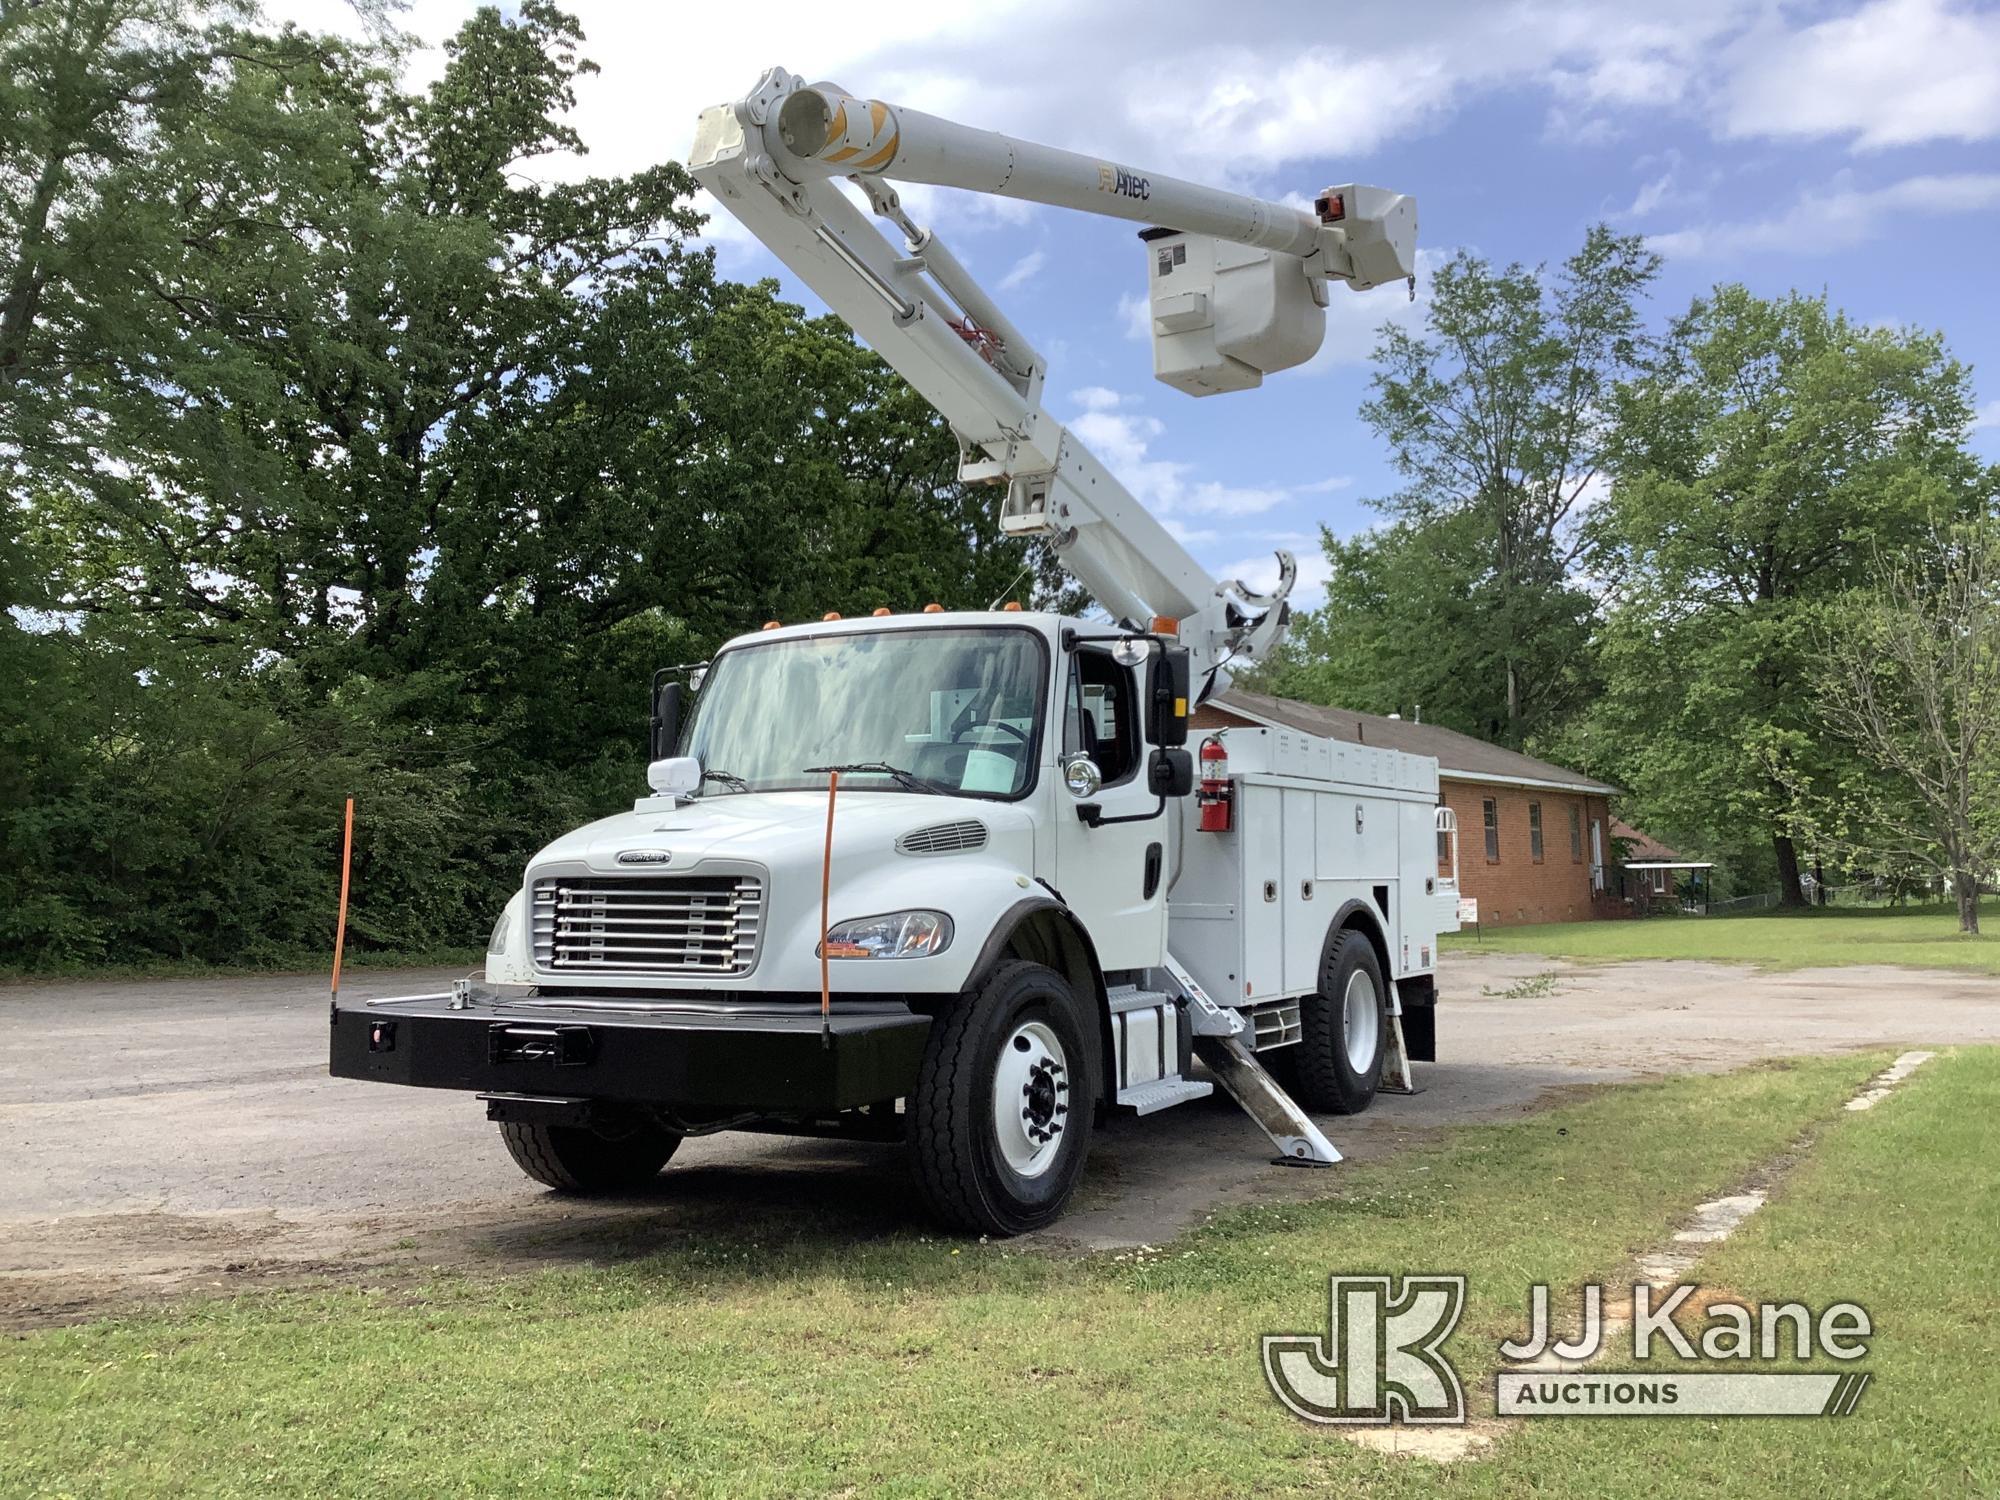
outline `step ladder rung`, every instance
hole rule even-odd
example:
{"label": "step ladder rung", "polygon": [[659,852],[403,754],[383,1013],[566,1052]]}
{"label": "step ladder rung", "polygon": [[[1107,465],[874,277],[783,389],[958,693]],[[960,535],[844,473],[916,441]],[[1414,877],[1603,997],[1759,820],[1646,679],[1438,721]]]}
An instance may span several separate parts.
{"label": "step ladder rung", "polygon": [[1129,1109],[1141,1116],[1161,1111],[1175,1105],[1210,1096],[1213,1092],[1213,1084],[1204,1080],[1193,1080],[1177,1075],[1124,1089],[1117,1094],[1115,1102],[1119,1107]]}

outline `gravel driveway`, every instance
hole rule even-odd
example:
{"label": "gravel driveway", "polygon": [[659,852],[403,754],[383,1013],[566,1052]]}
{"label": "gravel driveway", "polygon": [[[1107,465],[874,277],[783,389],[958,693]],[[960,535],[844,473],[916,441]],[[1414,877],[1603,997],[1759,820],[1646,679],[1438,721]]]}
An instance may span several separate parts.
{"label": "gravel driveway", "polygon": [[[758,1214],[778,1222],[806,1210],[838,1232],[872,1236],[907,1222],[909,1194],[899,1152],[889,1147],[733,1134],[688,1141],[652,1193],[590,1204],[554,1196],[519,1174],[471,1097],[328,1078],[324,980],[281,978],[39,983],[0,987],[0,1115],[10,1168],[0,1179],[0,1321],[55,1320],[162,1293],[445,1264],[502,1267],[632,1254]],[[1376,1157],[1439,1125],[1520,1117],[1554,1089],[1671,1072],[1726,1069],[1760,1058],[1895,1044],[2000,1041],[2000,981],[1982,976],[1855,967],[1769,975],[1703,963],[1636,963],[1592,969],[1519,955],[1449,955],[1441,979],[1440,1062],[1421,1067],[1422,1095],[1381,1099],[1365,1117],[1327,1119],[1328,1135],[1352,1158]],[[1266,1141],[1221,1096],[1144,1120],[1116,1120],[1099,1134],[1077,1208],[1047,1237],[1053,1248],[1159,1242],[1219,1205],[1325,1192],[1334,1175],[1272,1166]],[[451,973],[415,971],[350,976],[353,997],[442,987]]]}

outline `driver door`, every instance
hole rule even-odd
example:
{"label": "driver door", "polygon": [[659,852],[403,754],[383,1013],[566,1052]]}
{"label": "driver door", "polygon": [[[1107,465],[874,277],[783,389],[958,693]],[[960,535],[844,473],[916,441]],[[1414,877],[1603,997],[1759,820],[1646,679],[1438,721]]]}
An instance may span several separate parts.
{"label": "driver door", "polygon": [[[1147,787],[1147,751],[1136,671],[1116,663],[1108,649],[1080,644],[1070,655],[1063,705],[1061,765],[1081,753],[1096,763],[1104,781],[1095,797],[1077,798],[1060,785],[1056,793],[1057,889],[1091,934],[1101,968],[1115,970],[1158,966],[1165,953],[1166,884],[1170,865],[1169,814],[1154,815],[1161,802]],[[1093,828],[1078,817],[1078,808],[1094,802],[1104,820]]]}

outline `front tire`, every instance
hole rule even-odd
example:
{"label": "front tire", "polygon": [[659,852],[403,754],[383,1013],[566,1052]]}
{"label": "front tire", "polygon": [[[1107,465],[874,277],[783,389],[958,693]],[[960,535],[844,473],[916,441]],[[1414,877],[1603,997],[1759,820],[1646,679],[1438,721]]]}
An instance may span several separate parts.
{"label": "front tire", "polygon": [[1094,1111],[1087,1024],[1079,1000],[1061,975],[1042,965],[1017,961],[1003,964],[975,991],[958,997],[933,1020],[910,1111],[909,1138],[915,1181],[933,1214],[954,1229],[1009,1237],[1044,1227],[1062,1214],[1082,1173]]}
{"label": "front tire", "polygon": [[510,1155],[527,1175],[550,1188],[577,1194],[613,1193],[641,1188],[656,1178],[683,1138],[648,1121],[634,1121],[628,1126],[598,1128],[505,1122],[499,1128]]}
{"label": "front tire", "polygon": [[1388,1031],[1387,986],[1377,954],[1364,933],[1350,928],[1333,934],[1323,965],[1319,992],[1301,1000],[1301,1039],[1296,1048],[1296,1096],[1308,1109],[1348,1114],[1365,1111],[1376,1095],[1385,1062]]}

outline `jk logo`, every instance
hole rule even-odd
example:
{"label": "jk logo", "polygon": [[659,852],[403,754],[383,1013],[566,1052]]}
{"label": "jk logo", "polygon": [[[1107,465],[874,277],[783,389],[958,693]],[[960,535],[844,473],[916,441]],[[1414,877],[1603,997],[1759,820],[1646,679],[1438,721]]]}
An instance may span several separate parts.
{"label": "jk logo", "polygon": [[1466,1292],[1465,1276],[1406,1276],[1397,1290],[1390,1276],[1330,1276],[1330,1320],[1327,1335],[1269,1334],[1262,1338],[1262,1361],[1267,1380],[1282,1403],[1301,1418],[1320,1423],[1383,1424],[1464,1424],[1466,1417],[1464,1391],[1457,1372],[1441,1349],[1463,1312]]}

